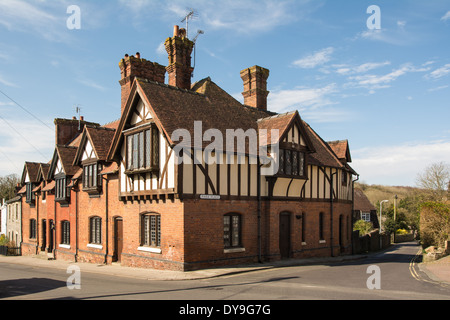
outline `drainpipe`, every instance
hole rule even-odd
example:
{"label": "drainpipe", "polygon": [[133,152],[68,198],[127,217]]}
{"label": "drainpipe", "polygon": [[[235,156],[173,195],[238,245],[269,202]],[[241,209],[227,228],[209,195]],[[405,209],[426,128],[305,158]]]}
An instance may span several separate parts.
{"label": "drainpipe", "polygon": [[40,227],[39,226],[39,197],[36,192],[35,198],[36,212],[36,238],[37,242],[36,251],[36,255],[40,254],[39,253],[39,247],[40,243],[39,232]]}
{"label": "drainpipe", "polygon": [[354,185],[359,179],[359,175],[357,175],[357,179],[353,180],[352,181],[352,204],[351,221],[351,238],[352,254],[354,254],[354,250],[353,235],[353,229],[354,223],[353,219],[354,207]]}
{"label": "drainpipe", "polygon": [[333,178],[336,173],[337,175],[337,170],[336,168],[336,172],[333,173],[332,172],[330,182],[331,180],[330,189],[330,204],[331,208],[330,213],[331,211],[330,218],[330,243],[331,253],[331,257],[334,257],[333,246],[333,239],[334,241],[333,232],[333,223],[334,205],[334,199],[333,195],[334,189],[334,180]]}
{"label": "drainpipe", "polygon": [[257,158],[257,213],[258,233],[258,262],[262,264],[262,258],[261,249],[262,251],[261,244],[261,170],[260,165],[261,167],[259,156]]}
{"label": "drainpipe", "polygon": [[[78,262],[78,258],[79,240],[79,215],[79,189],[77,185],[77,188],[74,188],[75,194],[75,223],[76,230],[75,239],[75,262]],[[74,185],[76,182],[78,185],[78,181],[74,181]]]}
{"label": "drainpipe", "polygon": [[107,264],[108,250],[108,239],[109,235],[108,230],[109,223],[108,216],[108,180],[107,175],[103,176],[102,174],[101,179],[105,180],[105,186],[104,184],[105,192],[104,191],[105,199],[105,208],[106,222],[105,229],[106,233],[105,237],[106,247],[105,255],[104,264]]}

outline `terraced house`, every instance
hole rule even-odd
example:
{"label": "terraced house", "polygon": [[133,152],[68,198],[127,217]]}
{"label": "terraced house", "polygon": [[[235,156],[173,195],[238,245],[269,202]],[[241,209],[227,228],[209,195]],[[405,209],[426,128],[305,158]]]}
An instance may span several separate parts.
{"label": "terraced house", "polygon": [[83,119],[55,120],[56,140],[54,156],[48,164],[26,163],[22,177],[23,225],[23,254],[51,254],[52,258],[99,263],[119,262],[123,265],[176,270],[190,270],[215,266],[291,258],[329,256],[351,253],[353,179],[356,174],[348,164],[351,160],[348,141],[327,143],[303,120],[297,111],[279,114],[270,111],[267,103],[269,70],[256,66],[242,70],[244,105],[236,100],[208,77],[192,84],[191,53],[195,44],[187,38],[185,30],[175,26],[173,35],[164,42],[169,58],[167,67],[139,57],[126,55],[119,63],[122,96],[119,120],[106,125],[88,122]]}

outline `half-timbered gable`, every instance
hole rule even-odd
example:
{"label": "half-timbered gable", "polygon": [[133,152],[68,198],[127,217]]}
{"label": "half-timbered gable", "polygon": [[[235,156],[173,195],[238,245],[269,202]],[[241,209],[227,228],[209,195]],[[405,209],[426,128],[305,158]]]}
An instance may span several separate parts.
{"label": "half-timbered gable", "polygon": [[69,184],[71,183],[71,179],[77,172],[79,168],[73,165],[73,160],[77,151],[77,147],[73,146],[65,146],[57,145],[55,149],[54,153],[50,167],[48,178],[55,181],[55,201],[66,205],[70,200],[70,189]]}
{"label": "half-timbered gable", "polygon": [[82,179],[82,190],[93,196],[98,196],[102,189],[102,170],[110,164],[106,162],[107,154],[111,144],[112,139],[115,133],[115,129],[111,128],[86,126],[81,136],[79,145],[72,165],[82,168],[73,176],[72,180]]}
{"label": "half-timbered gable", "polygon": [[39,184],[38,176],[38,172],[41,164],[32,162],[26,162],[24,168],[21,179],[21,183],[24,187],[18,192],[25,194],[25,201],[30,205],[35,205],[35,194],[33,191]]}

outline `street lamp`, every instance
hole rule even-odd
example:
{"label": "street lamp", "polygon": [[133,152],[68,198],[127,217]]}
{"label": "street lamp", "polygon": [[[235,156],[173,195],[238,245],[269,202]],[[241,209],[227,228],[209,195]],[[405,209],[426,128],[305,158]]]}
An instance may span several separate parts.
{"label": "street lamp", "polygon": [[382,230],[381,225],[382,209],[382,205],[384,202],[388,202],[390,200],[382,200],[380,203],[380,214],[379,225],[380,233],[379,231],[380,243],[380,251],[382,248],[382,239],[381,232]]}

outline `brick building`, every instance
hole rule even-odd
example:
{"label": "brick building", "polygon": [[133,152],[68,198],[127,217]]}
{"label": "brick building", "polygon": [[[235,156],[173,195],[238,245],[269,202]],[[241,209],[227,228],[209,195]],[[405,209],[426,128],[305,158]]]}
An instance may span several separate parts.
{"label": "brick building", "polygon": [[281,114],[270,112],[267,103],[269,70],[256,66],[241,71],[244,105],[239,102],[208,78],[192,83],[191,53],[194,43],[186,37],[185,30],[175,26],[173,35],[164,42],[170,62],[166,67],[139,57],[126,55],[120,62],[121,111],[120,120],[103,126],[80,119],[56,120],[56,139],[54,156],[48,164],[26,163],[22,179],[23,223],[23,254],[46,253],[57,259],[98,263],[119,262],[123,265],[176,270],[190,270],[214,266],[291,258],[329,256],[351,253],[353,178],[356,174],[348,164],[351,160],[347,142],[342,156],[341,145],[326,142],[302,119],[297,111]]}

